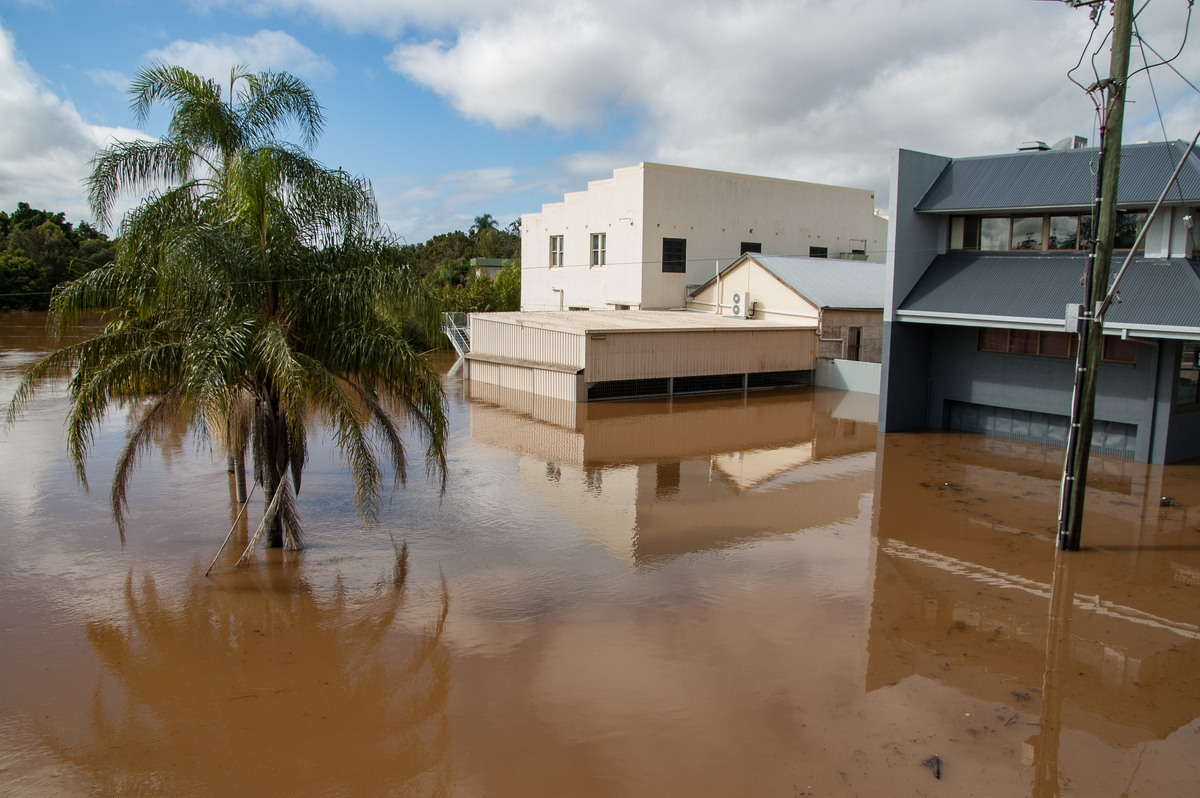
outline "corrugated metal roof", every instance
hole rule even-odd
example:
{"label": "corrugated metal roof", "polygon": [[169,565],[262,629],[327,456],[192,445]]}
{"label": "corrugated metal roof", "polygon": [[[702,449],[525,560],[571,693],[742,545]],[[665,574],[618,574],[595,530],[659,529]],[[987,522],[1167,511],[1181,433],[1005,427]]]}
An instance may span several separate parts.
{"label": "corrugated metal roof", "polygon": [[819,308],[858,309],[882,309],[885,295],[886,264],[852,260],[756,255],[750,257],[800,295]]}
{"label": "corrugated metal roof", "polygon": [[[1087,261],[1082,255],[985,255],[969,253],[955,253],[938,256],[899,307],[901,311],[1000,318],[1062,320],[1066,304],[1082,302],[1082,278]],[[1121,301],[1109,309],[1105,324],[1117,327],[1164,327],[1193,331],[1200,336],[1200,272],[1186,259],[1136,259],[1131,263],[1119,289]],[[1112,263],[1112,279],[1124,258],[1123,254]]]}
{"label": "corrugated metal roof", "polygon": [[[935,212],[1053,208],[1086,208],[1091,206],[1095,190],[1095,170],[1100,155],[1097,148],[1020,152],[989,156],[954,159],[947,165],[915,208],[919,211]],[[1149,206],[1157,200],[1175,167],[1189,147],[1185,141],[1123,145],[1119,179],[1118,202],[1121,206]],[[1200,153],[1193,149],[1167,200],[1175,202],[1200,200]]]}

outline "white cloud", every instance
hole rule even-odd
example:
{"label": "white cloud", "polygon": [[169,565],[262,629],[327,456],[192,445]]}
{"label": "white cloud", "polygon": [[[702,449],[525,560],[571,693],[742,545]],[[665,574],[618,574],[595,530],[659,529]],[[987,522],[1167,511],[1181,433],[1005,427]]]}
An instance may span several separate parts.
{"label": "white cloud", "polygon": [[[501,128],[542,127],[571,131],[604,125],[615,116],[636,120],[635,141],[624,145],[649,160],[874,188],[883,197],[896,147],[910,147],[952,156],[1012,150],[1022,141],[1080,134],[1094,139],[1092,102],[1064,76],[1084,50],[1090,26],[1086,12],[1051,3],[996,2],[987,4],[934,0],[869,5],[847,0],[745,0],[740,2],[671,0],[657,2],[566,0],[549,6],[537,0],[505,4],[506,12],[463,23],[456,35],[398,43],[388,59],[389,66],[408,79],[443,96],[464,117]],[[1139,20],[1143,35],[1165,54],[1177,48],[1186,6],[1159,3]],[[1171,105],[1172,119],[1200,121],[1195,95],[1189,92],[1180,109],[1171,103],[1184,85],[1160,69],[1156,79],[1175,88],[1158,99]],[[1158,125],[1148,90],[1135,81],[1131,131]],[[1100,43],[1108,21],[1093,43],[1101,73],[1107,72],[1108,49]],[[1091,83],[1092,69],[1086,58],[1080,79]]]}
{"label": "white cloud", "polygon": [[90,218],[81,183],[90,169],[89,162],[96,152],[115,138],[127,139],[140,135],[136,131],[93,126],[85,123],[74,106],[45,88],[41,80],[18,55],[14,38],[7,30],[0,28],[0,119],[6,120],[0,127],[0,208],[11,210],[22,200],[34,207],[63,212],[72,220]]}
{"label": "white cloud", "polygon": [[177,40],[163,48],[146,53],[146,60],[165,62],[178,65],[219,81],[227,82],[231,67],[237,64],[245,65],[252,71],[286,71],[311,80],[331,77],[336,72],[332,63],[303,45],[289,34],[279,31],[262,30],[252,36],[246,37],[223,35],[204,41]]}

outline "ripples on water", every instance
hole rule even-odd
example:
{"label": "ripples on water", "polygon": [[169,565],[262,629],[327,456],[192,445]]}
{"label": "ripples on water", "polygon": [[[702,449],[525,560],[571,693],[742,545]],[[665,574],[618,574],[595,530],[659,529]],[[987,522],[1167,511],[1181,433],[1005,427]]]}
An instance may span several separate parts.
{"label": "ripples on water", "polygon": [[[133,479],[129,544],[121,548],[106,507],[108,480],[128,411],[114,410],[90,464],[91,496],[74,484],[62,445],[62,393],[50,390],[0,442],[0,790],[13,795],[853,795],[1191,795],[1200,781],[1195,753],[1200,742],[1200,466],[1154,468],[1106,457],[1095,460],[1084,551],[1055,563],[1053,540],[1059,451],[1022,443],[961,435],[899,435],[877,440],[872,397],[821,390],[569,408],[447,379],[451,422],[449,487],[444,497],[417,472],[383,512],[379,528],[362,529],[350,503],[350,480],[324,440],[315,440],[301,500],[309,548],[299,557],[263,551],[243,570],[223,556],[211,580],[202,576],[231,523],[230,480],[222,464],[179,427]],[[39,315],[0,316],[0,395],[10,396],[17,376],[45,343]],[[397,546],[410,544],[407,579],[397,580]]]}

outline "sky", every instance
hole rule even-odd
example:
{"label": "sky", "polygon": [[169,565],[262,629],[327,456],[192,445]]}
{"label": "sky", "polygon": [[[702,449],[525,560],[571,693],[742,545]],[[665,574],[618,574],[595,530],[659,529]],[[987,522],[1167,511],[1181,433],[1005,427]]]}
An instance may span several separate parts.
{"label": "sky", "polygon": [[[127,87],[139,70],[156,61],[178,64],[227,83],[231,65],[292,73],[308,82],[325,109],[328,124],[314,152],[319,161],[371,179],[383,219],[395,234],[415,243],[441,232],[466,228],[484,212],[506,224],[622,167],[647,161],[871,189],[886,213],[897,148],[957,157],[1014,151],[1025,140],[1053,142],[1074,134],[1098,142],[1095,107],[1083,87],[1108,74],[1107,11],[1094,31],[1088,10],[1053,0],[294,0],[0,0],[0,209],[12,211],[19,201],[66,214],[69,220],[91,219],[81,183],[97,150],[116,140],[165,134],[166,115],[154,113],[140,129],[129,107]],[[1139,13],[1131,68],[1179,56],[1131,78],[1124,140],[1192,139],[1200,125],[1200,61],[1200,23],[1189,23],[1189,0],[1136,0]]]}

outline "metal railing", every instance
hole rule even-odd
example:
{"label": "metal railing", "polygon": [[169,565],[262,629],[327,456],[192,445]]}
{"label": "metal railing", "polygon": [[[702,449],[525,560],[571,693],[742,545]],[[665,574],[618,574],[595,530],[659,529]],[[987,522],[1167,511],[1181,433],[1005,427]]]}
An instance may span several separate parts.
{"label": "metal railing", "polygon": [[460,357],[465,356],[470,349],[468,314],[460,312],[443,312],[443,331]]}

